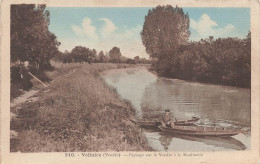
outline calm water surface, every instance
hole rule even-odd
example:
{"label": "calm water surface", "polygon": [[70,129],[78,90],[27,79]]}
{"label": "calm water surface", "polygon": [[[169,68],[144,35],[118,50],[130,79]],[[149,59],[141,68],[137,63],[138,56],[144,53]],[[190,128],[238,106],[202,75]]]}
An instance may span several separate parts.
{"label": "calm water surface", "polygon": [[[216,85],[205,84],[180,80],[163,78],[157,76],[151,73],[144,67],[137,67],[139,68],[120,69],[107,71],[102,75],[107,84],[115,88],[122,98],[129,100],[136,109],[136,119],[154,120],[161,116],[165,109],[170,109],[174,117],[178,120],[184,120],[191,119],[192,116],[196,116],[201,118],[197,123],[198,125],[209,126],[250,128],[250,89],[237,88],[233,87]],[[216,137],[203,138],[186,136],[178,136],[156,131],[150,131],[143,129],[144,133],[147,138],[149,143],[155,150],[162,151],[208,151],[231,150],[241,150],[250,149],[250,134],[239,134],[235,136],[226,138]]]}

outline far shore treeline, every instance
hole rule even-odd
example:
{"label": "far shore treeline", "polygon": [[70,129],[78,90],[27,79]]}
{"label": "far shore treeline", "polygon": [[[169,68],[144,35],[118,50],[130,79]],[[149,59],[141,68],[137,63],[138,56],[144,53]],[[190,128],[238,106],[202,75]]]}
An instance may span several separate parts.
{"label": "far shore treeline", "polygon": [[158,6],[150,10],[146,16],[141,35],[142,40],[150,59],[141,58],[137,56],[133,59],[125,57],[120,51],[120,47],[115,46],[108,52],[98,51],[82,46],[76,46],[70,51],[61,52],[57,49],[61,43],[57,39],[56,35],[49,31],[50,17],[51,13],[47,10],[45,5],[21,4],[23,5],[11,5],[11,31],[10,35],[11,45],[11,97],[18,95],[18,91],[22,80],[19,71],[22,62],[29,61],[30,72],[37,76],[40,79],[44,81],[49,80],[44,72],[52,70],[51,60],[57,60],[66,63],[78,62],[79,63],[120,63],[137,64],[135,63],[151,64],[151,70],[156,72],[160,76],[203,82],[250,88],[251,76],[251,35],[250,31],[244,39],[234,38],[216,38],[210,37],[197,42],[189,41],[190,32],[189,31],[189,15],[183,12],[182,8],[169,6]]}
{"label": "far shore treeline", "polygon": [[64,63],[71,63],[75,62],[80,63],[120,63],[135,64],[139,63],[146,64],[150,64],[150,60],[143,58],[138,57],[140,56],[135,56],[134,59],[128,58],[122,55],[119,47],[113,47],[110,51],[105,53],[102,51],[101,50],[98,54],[97,51],[95,49],[91,49],[81,46],[77,46],[71,50],[71,52],[68,51],[62,52],[57,53],[53,58],[55,60],[60,61]]}
{"label": "far shore treeline", "polygon": [[189,17],[188,13],[184,14],[182,8],[169,6],[158,6],[149,11],[146,17],[141,34],[142,40],[147,52],[152,60],[151,70],[156,71],[159,76],[210,83],[250,88],[251,80],[251,34],[249,30],[247,37],[246,35],[244,39],[234,38],[213,38],[213,36],[209,36],[209,38],[198,41],[189,41]]}

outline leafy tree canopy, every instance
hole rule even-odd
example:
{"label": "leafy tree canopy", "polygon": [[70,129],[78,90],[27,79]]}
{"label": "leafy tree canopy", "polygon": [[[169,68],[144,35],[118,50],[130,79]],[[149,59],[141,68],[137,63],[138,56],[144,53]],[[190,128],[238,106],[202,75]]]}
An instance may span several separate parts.
{"label": "leafy tree canopy", "polygon": [[109,51],[109,55],[111,62],[116,62],[114,63],[120,62],[120,60],[121,56],[122,56],[119,48],[118,47],[114,47]]}
{"label": "leafy tree canopy", "polygon": [[190,34],[189,29],[189,16],[183,12],[182,8],[176,6],[175,8],[169,5],[165,6],[158,6],[149,11],[147,17],[146,15],[145,20],[141,34],[143,44],[146,48],[146,52],[152,57],[158,57],[162,55],[174,54],[177,50],[180,45],[185,44],[188,40]]}
{"label": "leafy tree canopy", "polygon": [[23,61],[27,60],[32,65],[36,68],[40,68],[43,72],[50,64],[50,59],[54,54],[58,53],[58,48],[57,48],[60,43],[56,40],[56,36],[48,30],[49,20],[50,15],[49,11],[45,10],[46,5],[26,5],[12,5],[11,8],[11,61],[15,62],[18,60]]}
{"label": "leafy tree canopy", "polygon": [[73,57],[75,62],[90,62],[91,60],[92,54],[93,56],[93,51],[88,48],[80,46],[76,46],[76,47],[72,49],[71,54]]}

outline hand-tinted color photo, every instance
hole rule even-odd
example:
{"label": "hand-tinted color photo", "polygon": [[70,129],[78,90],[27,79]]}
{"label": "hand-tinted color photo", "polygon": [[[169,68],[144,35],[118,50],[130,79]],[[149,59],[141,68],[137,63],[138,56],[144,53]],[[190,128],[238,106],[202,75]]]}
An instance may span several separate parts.
{"label": "hand-tinted color photo", "polygon": [[173,6],[169,5],[150,7],[51,7],[44,5],[23,4],[19,5],[11,5],[10,37],[11,43],[11,61],[10,65],[11,75],[11,122],[10,127],[11,131],[10,152],[80,152],[137,151],[238,151],[251,150],[251,51],[250,8],[197,8]]}

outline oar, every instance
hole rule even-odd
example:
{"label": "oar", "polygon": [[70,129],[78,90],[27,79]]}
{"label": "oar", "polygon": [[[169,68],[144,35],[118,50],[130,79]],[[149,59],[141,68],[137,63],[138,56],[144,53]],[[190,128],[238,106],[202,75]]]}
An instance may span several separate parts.
{"label": "oar", "polygon": [[29,74],[42,84],[45,88],[46,87],[48,86],[45,84],[40,80],[32,74],[29,72]]}

